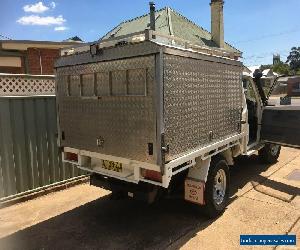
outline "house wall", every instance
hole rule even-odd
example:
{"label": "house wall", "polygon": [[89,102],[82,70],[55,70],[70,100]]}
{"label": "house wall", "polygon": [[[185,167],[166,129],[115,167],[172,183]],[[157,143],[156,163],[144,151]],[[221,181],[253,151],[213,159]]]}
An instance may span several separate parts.
{"label": "house wall", "polygon": [[59,50],[57,49],[44,49],[28,48],[27,51],[28,69],[28,73],[31,74],[36,74],[49,75],[54,74],[54,64],[55,60],[59,57]]}
{"label": "house wall", "polygon": [[[26,51],[20,51],[16,52],[12,51],[7,52],[13,54],[13,56],[0,56],[0,73],[24,74],[43,75],[50,75],[54,74],[54,61],[58,58],[60,54],[59,49],[37,48],[32,48],[27,49]],[[41,61],[40,59],[41,56]]]}
{"label": "house wall", "polygon": [[291,96],[300,96],[300,75],[299,77],[295,77],[289,78],[287,82],[288,86],[288,95]]}

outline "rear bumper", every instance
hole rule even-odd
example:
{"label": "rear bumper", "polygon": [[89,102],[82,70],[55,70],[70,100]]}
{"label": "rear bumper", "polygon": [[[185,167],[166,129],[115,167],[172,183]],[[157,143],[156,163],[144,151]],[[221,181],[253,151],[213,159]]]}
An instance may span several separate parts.
{"label": "rear bumper", "polygon": [[[203,160],[207,159],[237,145],[241,145],[241,139],[248,135],[241,133],[220,141],[213,142],[205,147],[189,152],[169,162],[162,166],[155,165],[147,163],[119,157],[83,150],[67,147],[63,147],[62,161],[67,162],[75,166],[92,174],[97,174],[111,179],[112,178],[133,184],[145,183],[154,185],[158,187],[168,188],[172,178],[179,173],[188,169],[196,164],[196,158],[200,158]],[[103,160],[105,160],[122,163],[124,171],[120,172],[109,170],[103,168]],[[160,181],[153,181],[153,178],[146,179],[142,173],[143,170],[152,170],[162,174]],[[69,152],[77,155],[75,161],[70,161],[64,156]]]}
{"label": "rear bumper", "polygon": [[99,174],[92,174],[90,177],[90,185],[91,185],[109,190],[113,192],[120,192],[127,196],[131,197],[137,200],[145,201],[149,203],[151,203],[154,201],[160,187],[152,185],[148,183],[141,183],[137,184],[124,181],[116,179],[111,177],[103,176]]}
{"label": "rear bumper", "polygon": [[[162,180],[161,182],[148,179],[144,178],[142,174],[142,170],[150,170],[158,172],[161,172],[161,167],[157,165],[132,160],[124,158],[107,155],[105,155],[98,153],[82,150],[67,147],[63,147],[62,161],[69,163],[79,168],[92,174],[96,174],[116,179],[135,184],[142,182],[149,183],[153,185],[162,187],[167,188],[169,184],[170,178],[167,179],[165,174],[162,176]],[[115,162],[122,163],[124,169],[120,172],[109,170],[103,168],[103,160],[106,160]],[[69,153],[75,154],[76,156],[74,160],[70,160],[65,156]]]}

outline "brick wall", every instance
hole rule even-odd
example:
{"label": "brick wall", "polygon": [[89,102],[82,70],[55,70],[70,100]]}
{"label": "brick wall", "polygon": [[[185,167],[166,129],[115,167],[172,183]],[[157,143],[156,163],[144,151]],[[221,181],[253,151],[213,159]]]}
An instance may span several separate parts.
{"label": "brick wall", "polygon": [[20,74],[24,73],[23,70],[25,69],[18,67],[14,67],[0,66],[0,73],[16,74]]}
{"label": "brick wall", "polygon": [[27,49],[28,65],[28,73],[31,74],[41,74],[40,59],[41,55],[42,73],[43,75],[47,75],[54,74],[54,64],[55,60],[59,57],[59,50],[57,49],[42,49],[29,48]]}
{"label": "brick wall", "polygon": [[298,91],[300,91],[299,87],[300,81],[300,76],[298,77],[289,78],[287,82],[288,86],[288,95],[291,96],[300,96],[300,92]]}

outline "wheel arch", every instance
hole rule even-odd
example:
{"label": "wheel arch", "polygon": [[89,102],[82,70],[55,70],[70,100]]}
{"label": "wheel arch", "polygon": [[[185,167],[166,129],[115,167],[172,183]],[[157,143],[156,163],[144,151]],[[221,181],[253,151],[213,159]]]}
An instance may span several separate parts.
{"label": "wheel arch", "polygon": [[219,155],[223,157],[226,161],[229,166],[230,166],[234,165],[234,161],[232,152],[231,148],[229,148],[219,153]]}
{"label": "wheel arch", "polygon": [[202,159],[201,157],[197,157],[195,160],[196,164],[192,167],[189,170],[188,175],[187,177],[202,181],[206,184],[207,178],[211,164],[217,160],[224,159],[228,165],[233,165],[233,158],[232,153],[230,148],[229,148],[213,156]]}

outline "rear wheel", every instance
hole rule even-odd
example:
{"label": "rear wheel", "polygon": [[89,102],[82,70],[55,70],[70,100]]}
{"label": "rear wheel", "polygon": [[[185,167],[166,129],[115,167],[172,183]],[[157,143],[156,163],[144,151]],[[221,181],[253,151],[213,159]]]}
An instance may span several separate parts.
{"label": "rear wheel", "polygon": [[230,179],[229,168],[227,164],[226,160],[221,157],[216,157],[212,159],[212,160],[207,179],[205,186],[204,198],[205,200],[205,212],[209,217],[213,218],[223,213],[228,203],[229,197],[229,189]]}
{"label": "rear wheel", "polygon": [[265,145],[258,153],[260,158],[263,163],[271,164],[276,163],[278,158],[280,154],[281,146],[273,144],[265,144]]}

